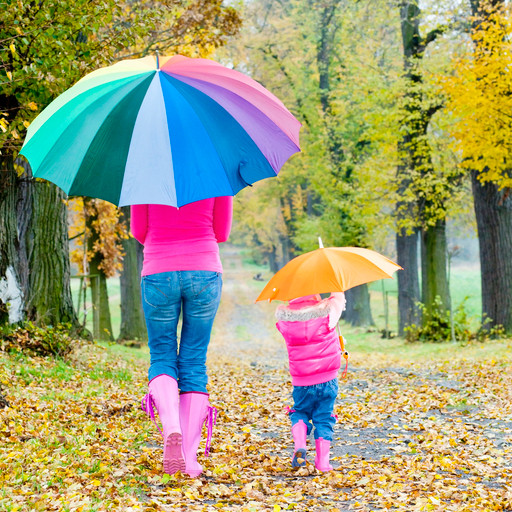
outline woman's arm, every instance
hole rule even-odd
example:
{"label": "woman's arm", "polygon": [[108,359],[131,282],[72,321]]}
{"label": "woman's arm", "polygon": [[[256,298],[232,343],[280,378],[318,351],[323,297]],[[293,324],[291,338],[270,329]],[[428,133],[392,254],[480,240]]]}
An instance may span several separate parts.
{"label": "woman's arm", "polygon": [[233,197],[231,196],[216,197],[213,212],[213,228],[218,244],[228,240],[231,228],[233,212]]}
{"label": "woman's arm", "polygon": [[144,244],[147,232],[148,224],[148,205],[132,205],[130,215],[130,229],[133,236],[142,244]]}

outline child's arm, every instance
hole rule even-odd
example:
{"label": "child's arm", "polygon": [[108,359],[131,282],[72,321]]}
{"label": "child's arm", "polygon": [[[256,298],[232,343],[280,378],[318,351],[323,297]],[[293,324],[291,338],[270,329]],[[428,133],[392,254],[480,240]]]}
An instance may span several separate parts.
{"label": "child's arm", "polygon": [[329,327],[331,330],[335,327],[339,320],[343,311],[345,310],[346,306],[346,301],[345,296],[343,292],[332,292],[330,298]]}

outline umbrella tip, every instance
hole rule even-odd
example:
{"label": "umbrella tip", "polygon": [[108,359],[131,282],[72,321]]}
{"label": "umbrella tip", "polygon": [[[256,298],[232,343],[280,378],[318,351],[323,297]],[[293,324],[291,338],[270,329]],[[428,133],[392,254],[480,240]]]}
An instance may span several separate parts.
{"label": "umbrella tip", "polygon": [[158,71],[160,69],[159,64],[159,52],[160,51],[156,50],[156,66]]}
{"label": "umbrella tip", "polygon": [[319,248],[321,249],[325,248],[324,247],[321,237],[318,237]]}

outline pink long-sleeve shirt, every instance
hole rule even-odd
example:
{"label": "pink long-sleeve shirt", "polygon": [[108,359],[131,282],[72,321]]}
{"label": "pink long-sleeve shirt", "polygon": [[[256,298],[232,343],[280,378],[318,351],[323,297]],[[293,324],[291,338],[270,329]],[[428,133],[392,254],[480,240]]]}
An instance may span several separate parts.
{"label": "pink long-sleeve shirt", "polygon": [[223,271],[220,259],[218,244],[227,241],[231,230],[233,201],[231,196],[200,200],[179,208],[163,205],[131,205],[131,233],[144,247],[143,276],[172,271],[205,270],[219,272]]}

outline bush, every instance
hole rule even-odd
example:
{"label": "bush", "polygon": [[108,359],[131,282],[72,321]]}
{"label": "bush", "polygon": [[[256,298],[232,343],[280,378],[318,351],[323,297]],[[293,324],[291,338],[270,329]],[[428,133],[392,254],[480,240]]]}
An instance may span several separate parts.
{"label": "bush", "polygon": [[[450,316],[452,312],[444,309],[443,304],[439,296],[437,296],[433,304],[427,320],[423,326],[418,326],[414,324],[405,328],[406,340],[410,342],[436,342],[451,341],[451,331]],[[484,326],[491,320],[487,319],[476,332],[471,332],[470,325],[470,320],[466,308],[466,302],[469,297],[465,297],[459,306],[453,311],[453,319],[455,339],[460,342],[466,342],[472,340],[484,341],[489,337],[496,336],[503,332],[503,328],[497,327],[489,329]],[[425,305],[421,303],[417,303],[418,307],[422,310],[423,317],[427,318],[427,309]]]}
{"label": "bush", "polygon": [[72,325],[68,324],[58,324],[57,326],[39,327],[30,322],[26,322],[22,327],[18,327],[14,330],[9,327],[0,328],[0,350],[8,352],[23,352],[30,355],[47,356],[64,356],[70,353],[76,340],[70,334]]}

